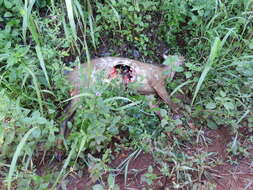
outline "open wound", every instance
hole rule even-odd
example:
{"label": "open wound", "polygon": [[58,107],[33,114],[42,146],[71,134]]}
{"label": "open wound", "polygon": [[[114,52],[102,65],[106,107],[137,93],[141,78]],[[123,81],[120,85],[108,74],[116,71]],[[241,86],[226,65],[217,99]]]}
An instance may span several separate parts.
{"label": "open wound", "polygon": [[122,79],[124,84],[127,85],[128,83],[133,81],[133,71],[131,67],[126,65],[118,65],[114,66],[108,76],[109,79],[113,79],[117,77],[119,75],[121,75]]}

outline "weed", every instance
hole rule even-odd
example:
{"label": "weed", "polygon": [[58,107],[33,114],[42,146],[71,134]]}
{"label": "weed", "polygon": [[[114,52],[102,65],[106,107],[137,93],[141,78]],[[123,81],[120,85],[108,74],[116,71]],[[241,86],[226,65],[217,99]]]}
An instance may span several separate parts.
{"label": "weed", "polygon": [[[205,149],[201,151],[194,150],[194,154],[188,152],[194,146],[208,146],[210,141],[205,135],[206,130],[217,130],[226,125],[231,131],[234,138],[226,145],[230,163],[241,162],[234,158],[249,157],[248,149],[244,142],[252,143],[252,109],[253,43],[252,0],[219,1],[211,0],[206,1],[194,0],[183,1],[171,0],[166,1],[150,0],[119,0],[91,1],[67,0],[63,1],[45,0],[36,1],[32,0],[0,0],[0,163],[0,179],[4,179],[7,189],[41,189],[54,188],[69,174],[69,170],[81,170],[85,165],[94,184],[93,189],[119,189],[121,184],[116,185],[117,177],[114,172],[124,173],[124,186],[128,184],[128,166],[142,151],[151,153],[155,162],[142,177],[142,183],[151,186],[164,177],[172,182],[167,184],[165,188],[214,189],[215,185],[208,181],[211,168],[221,162],[213,159],[214,155]],[[166,82],[173,101],[181,103],[183,114],[175,118],[168,112],[167,105],[160,104],[160,111],[164,117],[160,123],[148,106],[148,98],[126,90],[116,80],[108,86],[99,82],[90,89],[80,94],[81,101],[73,122],[69,122],[69,127],[74,128],[64,143],[67,151],[65,159],[56,170],[45,171],[45,175],[39,175],[40,163],[51,163],[54,158],[55,141],[64,108],[68,101],[70,87],[64,77],[64,71],[85,62],[89,64],[92,57],[104,55],[119,55],[147,62],[160,63],[162,53],[169,48],[169,54],[183,54],[186,61],[184,69],[180,68],[175,80]],[[125,149],[134,150],[115,171],[110,165],[116,153]],[[191,99],[191,103],[183,103],[176,95],[182,95]],[[252,183],[248,183],[245,189],[250,187]]]}

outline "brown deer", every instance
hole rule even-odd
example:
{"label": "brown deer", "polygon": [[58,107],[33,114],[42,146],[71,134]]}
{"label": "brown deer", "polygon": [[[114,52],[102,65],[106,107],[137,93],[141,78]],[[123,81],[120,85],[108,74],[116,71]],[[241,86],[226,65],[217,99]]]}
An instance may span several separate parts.
{"label": "brown deer", "polygon": [[[97,74],[99,72],[103,72],[105,77],[101,80],[108,82],[116,77],[121,77],[124,85],[126,86],[132,82],[138,82],[137,92],[144,95],[158,95],[164,102],[168,104],[172,111],[173,112],[177,112],[179,107],[171,101],[165,86],[165,81],[168,77],[172,79],[175,73],[175,69],[172,67],[182,65],[184,60],[181,56],[170,65],[172,66],[148,64],[138,61],[126,58],[116,57],[103,57],[101,58],[92,59],[89,64],[81,64],[80,68],[75,68],[74,70],[67,74],[67,79],[73,87],[70,93],[71,97],[73,97],[79,94],[82,87],[86,88],[93,84],[97,79],[98,81]],[[64,136],[66,132],[67,122],[73,117],[79,98],[73,98],[70,102],[65,111],[66,118],[61,125],[60,135]],[[162,119],[159,111],[154,112]],[[151,109],[158,106],[150,104]],[[61,140],[59,140],[57,144],[61,144]]]}

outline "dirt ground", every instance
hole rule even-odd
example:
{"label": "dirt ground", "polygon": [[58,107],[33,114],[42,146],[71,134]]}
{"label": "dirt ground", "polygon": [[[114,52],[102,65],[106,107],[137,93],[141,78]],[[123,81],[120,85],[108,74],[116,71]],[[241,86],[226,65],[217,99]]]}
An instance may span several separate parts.
{"label": "dirt ground", "polygon": [[[212,141],[207,145],[201,145],[197,147],[193,147],[186,150],[188,154],[193,154],[200,151],[207,152],[214,152],[214,158],[220,160],[219,165],[207,170],[210,174],[210,179],[201,179],[201,180],[194,189],[197,190],[253,190],[253,161],[248,158],[242,157],[241,159],[237,158],[238,164],[231,165],[227,162],[230,156],[226,150],[226,145],[232,140],[232,136],[227,128],[220,128],[216,130],[206,130],[204,136]],[[162,175],[157,168],[157,164],[150,153],[141,152],[137,157],[129,162],[127,180],[125,185],[125,180],[124,171],[119,173],[116,178],[116,184],[118,184],[121,190],[140,190],[146,188],[157,190],[172,190],[171,185],[173,180]],[[79,177],[71,172],[65,179],[68,185],[64,188],[58,186],[58,190],[66,189],[69,190],[90,190],[94,184],[89,177],[87,169],[84,169],[84,177]],[[153,172],[160,178],[154,182],[153,185],[149,185],[142,180],[143,174],[147,172],[150,165],[154,168]],[[115,155],[115,160],[109,165],[113,168],[116,168],[134,151],[125,151]],[[253,143],[248,145],[247,145],[251,158],[253,154]],[[48,169],[46,168],[41,168],[40,176]],[[207,188],[206,184],[213,184],[214,189]],[[3,189],[3,187],[0,179],[0,189]],[[104,182],[107,179],[105,175]],[[57,168],[56,164],[54,168]]]}
{"label": "dirt ground", "polygon": [[[196,147],[191,149],[192,153],[195,151],[199,151],[203,150],[205,151],[217,153],[215,157],[221,160],[220,164],[210,170],[211,178],[208,182],[214,184],[216,190],[253,190],[253,162],[247,158],[237,159],[240,164],[232,165],[226,162],[229,156],[226,150],[226,146],[231,140],[231,136],[227,128],[221,128],[217,130],[210,130],[205,132],[205,136],[213,141],[209,145]],[[128,169],[127,183],[125,186],[125,181],[124,172],[116,177],[116,182],[120,187],[121,190],[139,190],[143,188],[148,187],[155,190],[163,190],[170,189],[171,180],[161,175],[158,171],[155,163],[151,154],[147,153],[141,153],[138,157],[130,162]],[[67,188],[70,190],[78,189],[76,190],[91,189],[91,184],[88,175],[81,178],[75,176],[71,176],[70,183]],[[159,180],[158,179],[153,186],[149,186],[141,180],[141,176],[145,173],[150,165],[154,167],[154,172],[159,176],[161,176]],[[131,152],[125,152],[115,156],[117,156],[117,159],[111,163],[111,167],[116,167],[123,161],[128,157]],[[207,182],[204,180],[199,183],[203,184],[197,187],[197,190],[210,190],[203,185]],[[253,155],[253,145],[251,144],[248,150],[251,155]]]}
{"label": "dirt ground", "polygon": [[[217,190],[253,190],[253,161],[247,158],[245,158],[239,159],[239,164],[237,165],[231,165],[225,162],[228,158],[228,153],[224,150],[226,150],[226,145],[231,139],[228,129],[224,128],[214,131],[209,131],[207,134],[210,138],[214,140],[212,144],[208,146],[208,151],[211,152],[217,152],[220,159],[224,161],[224,163],[220,165],[213,168],[213,171],[216,176],[214,180],[217,185]],[[248,152],[252,155],[253,155],[253,144],[249,145]]]}

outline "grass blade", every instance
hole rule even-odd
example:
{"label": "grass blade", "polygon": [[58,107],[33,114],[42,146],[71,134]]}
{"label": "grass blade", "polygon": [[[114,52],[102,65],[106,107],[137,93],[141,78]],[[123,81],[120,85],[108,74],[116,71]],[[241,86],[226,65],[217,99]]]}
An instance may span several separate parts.
{"label": "grass blade", "polygon": [[124,169],[124,184],[126,187],[128,176],[128,167],[130,162],[138,157],[138,155],[143,151],[140,149],[138,149],[133,152],[122,162],[121,163],[121,164],[116,168],[120,170]]}
{"label": "grass blade", "polygon": [[194,92],[194,94],[191,105],[193,105],[194,101],[195,100],[202,85],[205,80],[206,77],[210,69],[211,69],[216,57],[217,57],[218,53],[219,49],[220,51],[221,45],[220,47],[221,42],[219,38],[217,37],[216,37],[212,46],[209,58],[207,64],[206,64],[198,81],[196,88]]}
{"label": "grass blade", "polygon": [[[84,42],[85,48],[85,50],[87,62],[88,69],[87,67],[88,73],[88,86],[90,86],[91,78],[91,77],[93,66],[91,62],[90,54],[89,51],[88,46],[86,42],[86,39]],[[84,79],[85,78],[81,79],[84,80]]]}
{"label": "grass blade", "polygon": [[37,27],[33,18],[31,14],[30,16],[29,18],[29,22],[28,26],[33,38],[35,41],[37,45],[38,45],[42,44],[40,42],[40,37]]}
{"label": "grass blade", "polygon": [[95,35],[93,27],[93,22],[92,15],[89,15],[89,20],[90,34],[92,39],[92,43],[95,50],[96,50]]}
{"label": "grass blade", "polygon": [[188,84],[193,82],[193,80],[186,80],[188,81],[184,82],[178,86],[171,92],[170,96],[172,96],[184,86]]}
{"label": "grass blade", "polygon": [[207,63],[200,77],[195,90],[193,98],[191,105],[193,105],[194,101],[196,98],[201,86],[203,83],[210,69],[211,69],[215,59],[217,57],[218,53],[218,52],[224,45],[228,38],[231,34],[233,31],[233,29],[229,29],[229,30],[225,36],[222,40],[221,42],[219,38],[220,37],[216,37],[212,46],[209,58]]}
{"label": "grass blade", "polygon": [[62,15],[62,20],[63,26],[65,37],[66,40],[69,41],[70,41],[71,35],[68,27],[67,26],[67,25],[64,15]]}
{"label": "grass blade", "polygon": [[38,128],[39,127],[34,127],[30,129],[24,136],[21,140],[17,147],[12,160],[9,171],[7,179],[7,184],[8,190],[12,189],[11,188],[11,183],[12,177],[14,173],[17,161],[19,156],[22,149],[25,144],[25,143],[29,136],[34,130]]}
{"label": "grass blade", "polygon": [[228,38],[233,31],[234,33],[234,28],[230,28],[229,30],[228,28],[228,31],[224,38],[222,39],[220,47],[224,47],[223,46]]}
{"label": "grass blade", "polygon": [[29,19],[28,10],[28,0],[25,0],[24,11],[22,26],[22,34],[24,43],[26,44],[26,33],[28,25],[28,17]]}
{"label": "grass blade", "polygon": [[54,15],[56,11],[55,2],[54,0],[51,0],[51,4]]}
{"label": "grass blade", "polygon": [[72,33],[73,36],[76,41],[77,39],[76,29],[76,25],[75,23],[73,10],[72,1],[70,0],[65,0],[67,11],[68,18],[69,20]]}
{"label": "grass blade", "polygon": [[236,123],[237,124],[239,124],[243,119],[247,117],[247,116],[250,112],[250,110],[247,110],[238,120]]}
{"label": "grass blade", "polygon": [[39,59],[40,65],[42,69],[47,82],[50,88],[51,88],[51,86],[49,80],[49,79],[45,65],[44,59],[42,54],[41,47],[39,45],[35,45],[37,46],[35,47],[37,55]]}
{"label": "grass blade", "polygon": [[109,5],[113,11],[117,19],[118,24],[120,31],[121,29],[121,19],[119,14],[115,8],[114,8],[112,4],[109,3]]}
{"label": "grass blade", "polygon": [[[35,0],[31,0],[25,0],[24,11],[23,19],[22,28],[22,34],[24,43],[26,44],[26,32],[29,24],[29,20],[31,13],[32,8],[35,2]],[[28,2],[28,1],[29,1],[29,5]]]}
{"label": "grass blade", "polygon": [[121,111],[125,109],[127,109],[131,107],[135,106],[141,103],[141,101],[135,101],[137,102],[133,102],[124,106],[114,109],[113,110],[117,111]]}
{"label": "grass blade", "polygon": [[123,97],[114,97],[110,98],[104,100],[105,104],[107,102],[118,100],[122,100],[126,101],[133,102],[133,101],[127,98]]}
{"label": "grass blade", "polygon": [[[77,17],[80,16],[81,19],[77,18],[78,23],[79,27],[82,28],[81,32],[83,36],[82,37],[84,40],[86,37],[86,16],[83,10],[81,5],[78,0],[75,0],[74,3],[76,10]],[[84,43],[83,45],[82,40],[80,40],[80,42],[84,48]]]}
{"label": "grass blade", "polygon": [[76,164],[81,153],[82,152],[84,152],[86,150],[88,141],[88,137],[86,133],[83,131],[81,131],[82,135],[82,136],[79,148],[78,149],[80,150],[78,150],[76,158],[74,164]]}
{"label": "grass blade", "polygon": [[73,96],[72,97],[65,100],[60,103],[62,103],[67,102],[73,99],[81,97],[92,97],[90,98],[94,97],[94,95],[90,93],[80,93],[80,94]]}
{"label": "grass blade", "polygon": [[36,25],[35,21],[33,19],[32,15],[29,15],[29,21],[28,26],[34,40],[35,40],[36,44],[35,49],[37,54],[38,60],[39,58],[40,65],[42,69],[47,82],[50,88],[51,88],[50,81],[49,83],[49,78],[47,73],[44,60],[41,49],[40,44],[41,44],[40,41],[40,36],[37,28]]}
{"label": "grass blade", "polygon": [[37,96],[40,109],[41,114],[43,115],[43,110],[42,99],[41,97],[39,85],[36,77],[34,73],[28,68],[25,69],[31,74],[35,88]]}
{"label": "grass blade", "polygon": [[71,150],[66,160],[65,161],[63,166],[61,170],[59,175],[58,176],[54,184],[51,188],[51,190],[55,189],[55,188],[59,181],[62,176],[63,173],[66,169],[70,162],[70,160],[75,152],[75,151],[77,144],[77,140],[79,139],[75,139],[75,141],[72,146]]}
{"label": "grass blade", "polygon": [[77,12],[80,16],[83,23],[84,25],[85,23],[85,19],[86,21],[84,14],[84,12],[81,5],[78,0],[75,0],[74,3],[77,10]]}

